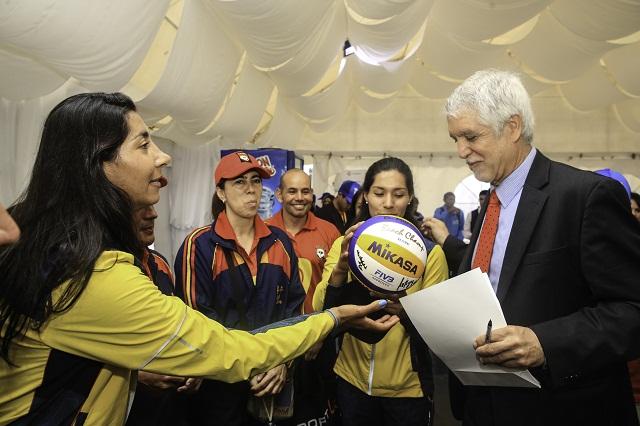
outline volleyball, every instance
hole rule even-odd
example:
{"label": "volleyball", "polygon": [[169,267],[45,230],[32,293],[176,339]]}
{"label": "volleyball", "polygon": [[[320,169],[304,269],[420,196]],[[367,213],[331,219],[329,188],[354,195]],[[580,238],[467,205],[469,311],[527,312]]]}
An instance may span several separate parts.
{"label": "volleyball", "polygon": [[371,218],[364,222],[355,232],[349,243],[348,252],[348,262],[352,275],[362,284],[373,291],[385,294],[394,294],[407,290],[421,279],[426,265],[427,255],[426,245],[420,232],[413,224],[406,220],[397,216],[382,215]]}

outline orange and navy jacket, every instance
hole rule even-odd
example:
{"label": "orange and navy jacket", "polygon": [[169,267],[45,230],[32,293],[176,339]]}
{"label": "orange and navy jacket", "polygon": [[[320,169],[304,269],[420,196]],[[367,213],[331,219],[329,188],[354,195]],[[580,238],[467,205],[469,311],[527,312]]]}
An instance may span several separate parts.
{"label": "orange and navy jacket", "polygon": [[165,257],[158,252],[152,249],[146,248],[143,254],[142,261],[140,266],[143,271],[159,289],[164,295],[173,295],[174,293],[175,282],[174,277],[168,262]]}
{"label": "orange and navy jacket", "polygon": [[[189,234],[178,251],[174,267],[176,274],[176,295],[184,300],[186,304],[229,328],[251,330],[287,318],[300,314],[305,292],[301,283],[298,268],[298,261],[291,242],[285,232],[275,227],[267,226],[257,215],[255,219],[255,233],[252,251],[248,253],[236,243],[236,236],[223,211],[212,224],[196,229]],[[224,249],[231,253],[235,260],[237,271],[242,278],[241,282],[234,281],[233,276],[225,257]],[[240,318],[240,312],[235,300],[237,294],[242,295],[245,308],[245,318]],[[240,291],[231,287],[241,286]]]}

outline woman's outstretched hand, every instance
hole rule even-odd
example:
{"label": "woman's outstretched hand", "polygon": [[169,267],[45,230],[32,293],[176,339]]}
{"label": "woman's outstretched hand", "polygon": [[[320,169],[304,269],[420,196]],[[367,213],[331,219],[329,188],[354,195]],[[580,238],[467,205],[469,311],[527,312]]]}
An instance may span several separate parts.
{"label": "woman's outstretched hand", "polygon": [[385,315],[376,320],[367,317],[367,315],[385,308],[388,302],[384,300],[377,300],[367,305],[343,305],[329,309],[338,321],[338,325],[342,327],[381,332],[385,332],[392,328],[399,320],[398,315]]}

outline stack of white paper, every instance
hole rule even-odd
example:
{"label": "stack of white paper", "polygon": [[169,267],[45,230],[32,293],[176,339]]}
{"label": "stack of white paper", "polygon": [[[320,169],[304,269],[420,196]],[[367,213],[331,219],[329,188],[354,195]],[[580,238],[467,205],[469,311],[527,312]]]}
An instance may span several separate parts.
{"label": "stack of white paper", "polygon": [[410,319],[430,348],[465,385],[520,387],[540,387],[540,383],[525,369],[513,369],[492,365],[481,365],[476,357],[473,343],[476,337],[485,334],[488,321],[491,320],[494,329],[507,326],[503,313],[487,276],[477,268],[466,273],[399,299]]}

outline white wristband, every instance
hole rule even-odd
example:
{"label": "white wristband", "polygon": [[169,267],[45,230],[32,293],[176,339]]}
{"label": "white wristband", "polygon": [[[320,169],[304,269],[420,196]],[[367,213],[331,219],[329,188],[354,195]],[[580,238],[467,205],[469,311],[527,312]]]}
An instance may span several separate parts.
{"label": "white wristband", "polygon": [[329,309],[326,309],[324,312],[328,313],[333,318],[334,322],[334,328],[337,328],[340,324],[340,322],[336,315]]}

